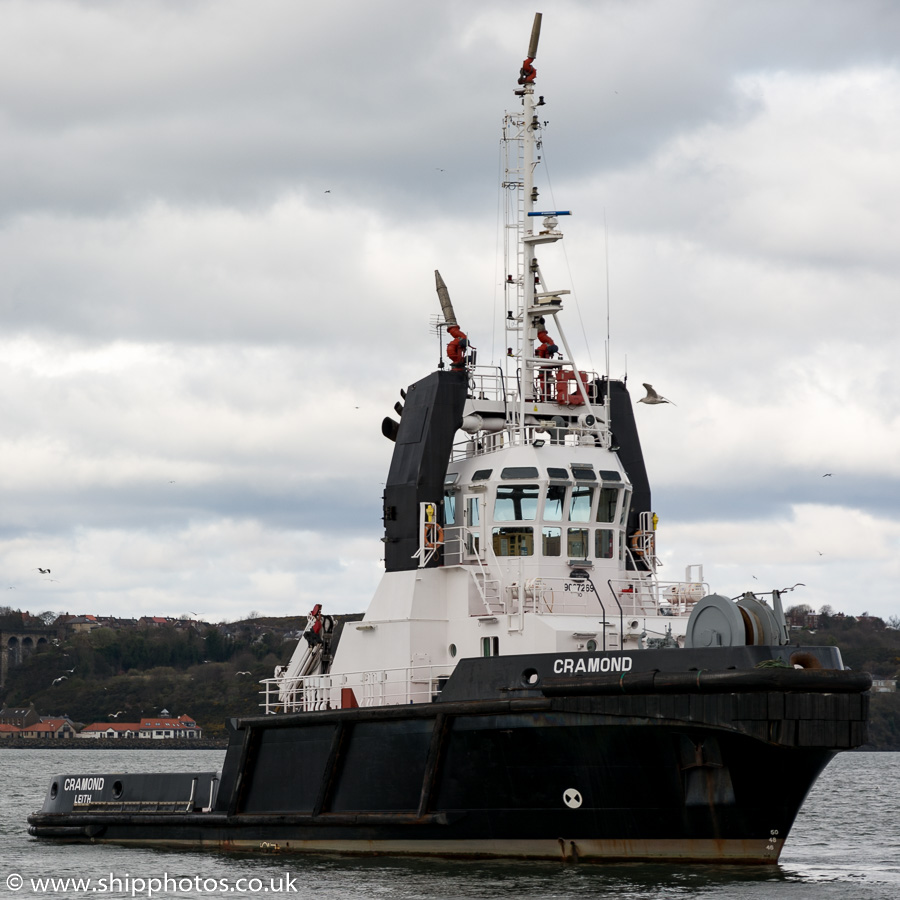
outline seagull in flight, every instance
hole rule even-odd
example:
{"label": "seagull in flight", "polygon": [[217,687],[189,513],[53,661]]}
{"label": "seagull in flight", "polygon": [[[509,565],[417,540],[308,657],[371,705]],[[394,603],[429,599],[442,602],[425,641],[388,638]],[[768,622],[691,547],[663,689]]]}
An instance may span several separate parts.
{"label": "seagull in flight", "polygon": [[249,675],[252,673],[249,671],[239,671],[235,672],[236,677],[237,676],[242,675]]}
{"label": "seagull in flight", "polygon": [[643,387],[646,389],[647,393],[645,397],[641,398],[638,402],[650,404],[652,405],[664,403],[672,403],[672,405],[676,405],[669,400],[659,395],[655,389],[649,383],[643,383]]}
{"label": "seagull in flight", "polygon": [[55,685],[60,683],[65,680],[67,680],[68,676],[64,675],[57,678],[52,681],[52,685]]}
{"label": "seagull in flight", "polygon": [[36,567],[36,568],[32,570],[36,570],[40,572],[38,573],[45,574],[51,574],[51,569],[47,568]]}
{"label": "seagull in flight", "polygon": [[829,472],[822,475],[823,479],[825,477],[833,477],[833,473]]}
{"label": "seagull in flight", "polygon": [[108,717],[112,718],[116,718],[120,715],[126,711],[124,711],[120,710],[115,713],[108,714]]}

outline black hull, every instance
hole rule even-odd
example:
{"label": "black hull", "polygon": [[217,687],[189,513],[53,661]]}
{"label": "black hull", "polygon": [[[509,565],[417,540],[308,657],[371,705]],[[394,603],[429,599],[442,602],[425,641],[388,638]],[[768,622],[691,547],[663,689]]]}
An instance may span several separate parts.
{"label": "black hull", "polygon": [[[830,672],[829,692],[772,690],[768,673],[757,688],[731,693],[695,678],[696,688],[679,692],[648,689],[631,696],[599,694],[585,683],[583,695],[533,696],[501,701],[480,700],[294,714],[236,721],[213,807],[202,812],[214,776],[168,775],[168,794],[154,810],[150,776],[112,776],[76,806],[56,778],[57,791],[30,820],[30,833],[39,838],[283,852],[316,851],[454,856],[701,861],[775,863],[807,792],[837,751],[864,743],[868,696],[859,691],[865,677]],[[545,687],[548,693],[560,693],[562,683]],[[172,794],[181,791],[181,805],[172,806]]]}

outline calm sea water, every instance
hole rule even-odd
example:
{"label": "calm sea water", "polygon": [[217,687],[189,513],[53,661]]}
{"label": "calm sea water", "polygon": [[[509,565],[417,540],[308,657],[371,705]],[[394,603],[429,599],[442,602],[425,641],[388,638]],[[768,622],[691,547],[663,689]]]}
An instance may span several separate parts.
{"label": "calm sea water", "polygon": [[[764,900],[896,900],[900,895],[900,826],[896,815],[900,801],[900,753],[857,753],[840,755],[824,772],[801,812],[778,867],[562,864],[313,857],[262,857],[211,852],[166,851],[83,845],[57,845],[33,840],[27,835],[26,814],[40,805],[51,774],[65,773],[218,770],[225,751],[0,750],[0,893],[9,896],[85,897],[99,894],[114,897],[256,897],[264,894],[325,900],[451,898],[514,898],[518,900],[550,900],[587,897],[623,900],[666,900],[679,897]],[[39,878],[93,879],[87,888],[34,883]],[[169,877],[169,890],[149,881]],[[17,880],[9,875],[22,875],[23,885],[16,891]]]}

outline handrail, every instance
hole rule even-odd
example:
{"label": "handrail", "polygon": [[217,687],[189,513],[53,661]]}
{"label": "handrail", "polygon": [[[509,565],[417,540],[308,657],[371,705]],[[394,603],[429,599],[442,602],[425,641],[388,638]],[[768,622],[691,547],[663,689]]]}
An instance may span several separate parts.
{"label": "handrail", "polygon": [[260,681],[264,689],[259,692],[263,698],[259,705],[269,714],[342,708],[344,700],[343,689],[352,689],[354,699],[359,706],[401,705],[413,702],[429,702],[439,695],[444,681],[451,676],[455,664],[441,665],[413,666],[344,673],[299,676],[288,679],[274,677]]}

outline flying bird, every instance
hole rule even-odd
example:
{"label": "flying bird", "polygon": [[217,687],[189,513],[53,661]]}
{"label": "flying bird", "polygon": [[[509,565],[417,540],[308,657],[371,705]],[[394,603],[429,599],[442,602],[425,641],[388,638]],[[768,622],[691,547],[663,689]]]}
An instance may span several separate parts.
{"label": "flying bird", "polygon": [[67,680],[68,676],[64,675],[53,680],[52,685],[50,686],[60,683],[65,680]]}
{"label": "flying bird", "polygon": [[650,384],[644,383],[643,385],[647,392],[646,396],[638,401],[638,402],[650,404],[652,405],[664,403],[672,403],[672,405],[677,405],[658,394]]}
{"label": "flying bird", "polygon": [[32,570],[36,570],[40,572],[38,573],[45,574],[50,574],[51,570],[48,568],[45,569],[40,567],[36,567],[36,568]]}
{"label": "flying bird", "polygon": [[115,713],[108,714],[108,717],[112,718],[116,718],[120,715],[125,712],[120,710]]}
{"label": "flying bird", "polygon": [[70,674],[74,673],[75,669],[75,667],[72,668],[64,671]]}
{"label": "flying bird", "polygon": [[823,474],[822,478],[827,477],[832,477],[833,473],[828,472],[828,473]]}
{"label": "flying bird", "polygon": [[797,587],[802,586],[807,586],[803,583],[797,583],[792,586],[793,587],[788,587],[781,589],[781,593],[788,592],[793,590]]}
{"label": "flying bird", "polygon": [[235,674],[236,676],[241,675],[249,675],[252,673],[249,671],[237,671]]}

